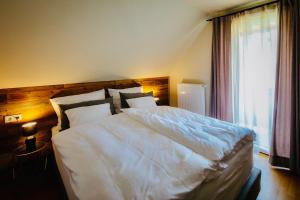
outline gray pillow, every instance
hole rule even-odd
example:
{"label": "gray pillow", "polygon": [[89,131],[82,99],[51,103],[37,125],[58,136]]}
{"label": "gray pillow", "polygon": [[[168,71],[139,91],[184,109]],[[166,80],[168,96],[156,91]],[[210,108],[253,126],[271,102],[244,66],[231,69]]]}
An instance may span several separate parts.
{"label": "gray pillow", "polygon": [[110,109],[112,114],[116,114],[115,109],[113,104],[113,100],[112,97],[110,97],[103,100],[101,100],[87,101],[78,103],[70,104],[61,104],[59,105],[61,114],[61,131],[66,129],[70,128],[69,121],[67,116],[65,112],[67,110],[79,107],[83,107],[97,105],[108,103],[110,104]]}
{"label": "gray pillow", "polygon": [[153,96],[153,91],[146,93],[121,93],[120,91],[121,107],[124,108],[128,108],[130,107],[127,102],[126,100],[128,99],[137,98],[149,96]]}

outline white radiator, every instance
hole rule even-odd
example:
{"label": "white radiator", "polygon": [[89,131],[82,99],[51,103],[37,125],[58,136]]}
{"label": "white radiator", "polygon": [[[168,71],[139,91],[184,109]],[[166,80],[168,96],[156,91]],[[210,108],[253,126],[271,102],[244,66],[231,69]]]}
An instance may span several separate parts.
{"label": "white radiator", "polygon": [[177,85],[178,103],[178,107],[181,108],[203,115],[205,115],[205,85],[199,84],[181,83]]}

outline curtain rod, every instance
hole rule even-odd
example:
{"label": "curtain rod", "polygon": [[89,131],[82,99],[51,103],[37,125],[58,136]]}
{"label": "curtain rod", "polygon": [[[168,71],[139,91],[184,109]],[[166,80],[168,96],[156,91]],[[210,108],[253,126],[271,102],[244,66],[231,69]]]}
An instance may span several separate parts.
{"label": "curtain rod", "polygon": [[206,21],[211,21],[216,18],[228,16],[239,13],[245,11],[257,8],[263,6],[275,3],[279,1],[280,0],[262,0],[260,1],[252,2],[239,6],[229,9],[215,13],[213,16],[209,17]]}

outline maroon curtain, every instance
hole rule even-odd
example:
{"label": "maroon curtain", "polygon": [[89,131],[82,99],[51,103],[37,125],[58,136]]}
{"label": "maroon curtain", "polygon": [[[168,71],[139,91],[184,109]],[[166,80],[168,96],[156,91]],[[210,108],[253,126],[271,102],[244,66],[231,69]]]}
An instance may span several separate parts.
{"label": "maroon curtain", "polygon": [[231,17],[230,16],[226,17],[222,17],[213,19],[213,28],[212,51],[212,60],[211,83],[210,108],[210,114],[212,117],[227,121],[232,121],[232,112],[231,89],[231,73],[230,69],[231,63]]}
{"label": "maroon curtain", "polygon": [[274,166],[290,168],[295,174],[300,174],[300,93],[300,69],[299,71],[300,64],[299,60],[300,58],[300,40],[299,36],[300,32],[299,26],[300,22],[299,9],[299,0],[282,0],[280,3],[280,14],[278,49],[277,71],[276,84],[276,90],[274,110],[274,116],[272,144],[270,158],[270,163]]}
{"label": "maroon curtain", "polygon": [[291,82],[292,74],[292,37],[293,33],[292,26],[292,13],[290,9],[290,6],[287,1],[282,1],[279,5],[279,24],[278,45],[277,66],[275,99],[274,106],[273,128],[272,147],[271,145],[270,160],[271,164],[275,166],[285,167],[289,167],[290,148],[291,126],[291,90],[292,80]]}
{"label": "maroon curtain", "polygon": [[292,79],[292,107],[291,132],[290,153],[291,151],[290,160],[290,169],[297,174],[300,175],[300,4],[299,0],[289,1],[292,5],[293,15],[293,44]]}

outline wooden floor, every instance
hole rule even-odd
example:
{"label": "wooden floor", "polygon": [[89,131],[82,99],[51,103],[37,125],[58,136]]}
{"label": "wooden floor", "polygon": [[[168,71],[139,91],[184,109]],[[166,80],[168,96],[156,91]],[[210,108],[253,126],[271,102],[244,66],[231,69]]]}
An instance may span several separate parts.
{"label": "wooden floor", "polygon": [[254,156],[254,166],[262,170],[261,191],[257,199],[258,200],[300,200],[300,177],[293,176],[289,172],[284,170],[272,169],[268,163],[268,156],[261,154]]}
{"label": "wooden floor", "polygon": [[[254,166],[262,170],[261,191],[257,199],[260,200],[300,200],[300,177],[293,176],[288,172],[280,170],[273,169],[269,166],[268,161],[268,157],[261,154],[254,156]],[[0,199],[6,200],[39,200],[41,199],[46,200],[50,200],[63,199],[57,176],[50,171],[43,177],[45,178],[40,181],[32,183],[28,180],[28,184],[15,184],[11,185],[5,184],[0,185]]]}

